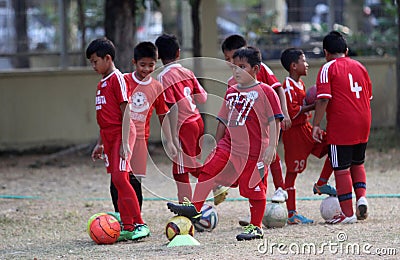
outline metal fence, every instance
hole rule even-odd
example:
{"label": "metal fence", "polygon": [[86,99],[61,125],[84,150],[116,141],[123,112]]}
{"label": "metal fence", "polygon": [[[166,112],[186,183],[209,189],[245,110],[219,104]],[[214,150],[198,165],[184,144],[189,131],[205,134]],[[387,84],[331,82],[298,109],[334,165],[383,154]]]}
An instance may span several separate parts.
{"label": "metal fence", "polygon": [[[0,71],[23,68],[86,66],[87,62],[83,54],[85,45],[93,39],[104,35],[104,0],[100,1],[94,0],[0,0]],[[264,59],[278,59],[283,48],[292,47],[303,48],[308,58],[318,58],[323,56],[322,45],[322,37],[328,30],[326,23],[326,16],[329,11],[328,5],[332,4],[336,29],[346,31],[347,27],[343,26],[346,8],[344,0],[332,1],[313,0],[303,1],[286,0],[286,26],[278,29],[274,29],[274,20],[279,13],[267,9],[244,6],[237,10],[233,8],[217,15],[218,37],[219,41],[228,34],[235,32],[248,36],[250,42],[260,47]],[[366,15],[358,20],[367,24],[348,35],[349,44],[352,48],[352,53],[356,55],[395,55],[397,50],[397,19],[394,14],[388,11],[382,1],[365,0],[362,11]],[[177,24],[162,24],[162,8],[156,6],[152,0],[145,0],[146,7],[137,11],[137,29],[136,36],[138,40],[153,39],[163,31],[180,31],[175,28],[169,28]],[[219,10],[223,10],[228,1],[218,0]],[[319,11],[321,23],[311,22]],[[161,5],[176,3],[178,1],[162,1]],[[242,20],[232,19],[234,16],[241,17]],[[262,2],[270,2],[274,0],[260,1],[260,7]],[[270,24],[265,23],[269,19],[273,19]]]}

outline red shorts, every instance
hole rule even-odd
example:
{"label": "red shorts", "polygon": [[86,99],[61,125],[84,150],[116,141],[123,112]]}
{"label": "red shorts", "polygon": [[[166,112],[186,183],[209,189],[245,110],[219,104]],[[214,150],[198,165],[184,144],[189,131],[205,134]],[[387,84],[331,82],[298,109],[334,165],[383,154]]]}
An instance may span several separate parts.
{"label": "red shorts", "polygon": [[200,174],[206,174],[215,177],[215,182],[218,184],[229,187],[239,187],[240,196],[257,200],[266,199],[267,183],[267,176],[263,176],[269,172],[264,170],[264,163],[246,158],[246,156],[232,154],[228,151],[217,147],[207,158]]}
{"label": "red shorts", "polygon": [[[127,172],[131,171],[130,166],[130,154],[128,158],[129,159],[125,159],[120,156],[120,148],[122,141],[122,131],[121,127],[111,127],[100,130],[100,134],[103,142],[104,148],[104,159],[105,165],[107,169],[107,173],[120,172]],[[135,141],[135,135],[130,135],[133,137],[129,139],[130,147],[131,152]],[[131,127],[131,131],[136,131],[135,127],[132,123]]]}
{"label": "red shorts", "polygon": [[300,173],[304,171],[307,163],[307,159],[311,153],[318,158],[322,158],[324,156],[328,153],[328,148],[326,136],[326,132],[323,133],[323,142],[321,143],[316,142],[312,137],[312,128],[311,124],[307,122],[306,124],[299,125],[293,126],[288,130],[282,132],[282,140],[284,145],[285,159],[286,168],[288,172],[293,172]]}
{"label": "red shorts", "polygon": [[136,139],[135,143],[133,148],[132,157],[130,161],[130,164],[132,171],[133,174],[138,177],[145,177],[146,173],[147,165],[148,151],[147,140],[145,139]]}
{"label": "red shorts", "polygon": [[198,175],[197,171],[201,164],[197,160],[200,156],[201,150],[200,143],[200,139],[204,133],[204,124],[202,118],[200,118],[194,122],[186,123],[182,124],[179,130],[179,135],[180,147],[183,152],[178,152],[178,156],[174,159],[172,172],[175,174],[179,174],[189,172],[197,177]]}

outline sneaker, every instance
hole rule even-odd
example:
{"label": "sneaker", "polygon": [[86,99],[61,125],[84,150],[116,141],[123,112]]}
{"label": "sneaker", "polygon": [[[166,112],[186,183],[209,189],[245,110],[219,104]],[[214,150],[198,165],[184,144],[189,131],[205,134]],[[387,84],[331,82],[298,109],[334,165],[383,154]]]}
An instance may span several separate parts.
{"label": "sneaker", "polygon": [[213,189],[214,201],[214,205],[216,206],[223,202],[226,198],[228,194],[229,187],[226,187],[219,185],[217,187]]}
{"label": "sneaker", "polygon": [[124,241],[131,240],[134,233],[134,231],[122,230],[120,231],[120,235],[117,240],[118,241]]}
{"label": "sneaker", "polygon": [[325,184],[321,186],[319,186],[315,183],[313,187],[313,190],[314,194],[323,195],[321,194],[326,194],[330,196],[335,196],[337,195],[336,190],[335,188],[328,184]]}
{"label": "sneaker", "polygon": [[287,191],[283,190],[280,186],[275,192],[271,199],[272,202],[282,203],[286,201],[288,199],[288,195]]}
{"label": "sneaker", "polygon": [[198,212],[194,205],[186,198],[184,198],[184,200],[183,204],[176,204],[169,202],[167,204],[168,209],[170,209],[170,211],[178,215],[187,217],[192,220],[195,220],[201,217],[201,212]]}
{"label": "sneaker", "polygon": [[304,216],[297,213],[295,213],[292,217],[288,218],[287,223],[291,225],[294,224],[310,224],[314,223],[314,221],[305,217]]}
{"label": "sneaker", "polygon": [[134,229],[133,234],[131,239],[133,240],[137,240],[142,239],[146,237],[150,236],[150,231],[147,225],[145,224],[137,224]]}
{"label": "sneaker", "polygon": [[360,197],[357,202],[356,205],[356,215],[358,220],[365,220],[368,216],[367,207],[368,209],[368,203],[365,197]]}
{"label": "sneaker", "polygon": [[250,225],[250,216],[245,216],[247,217],[243,217],[239,219],[239,225],[244,227]]}
{"label": "sneaker", "polygon": [[249,224],[249,225],[244,227],[244,232],[240,234],[237,235],[236,238],[238,241],[249,240],[258,239],[262,239],[264,234],[263,229],[259,227],[252,225],[254,224]]}
{"label": "sneaker", "polygon": [[340,224],[338,223],[349,224],[356,223],[357,221],[355,214],[350,217],[345,216],[343,213],[340,213],[340,214],[333,217],[333,219],[325,221],[327,222],[325,223],[332,224]]}

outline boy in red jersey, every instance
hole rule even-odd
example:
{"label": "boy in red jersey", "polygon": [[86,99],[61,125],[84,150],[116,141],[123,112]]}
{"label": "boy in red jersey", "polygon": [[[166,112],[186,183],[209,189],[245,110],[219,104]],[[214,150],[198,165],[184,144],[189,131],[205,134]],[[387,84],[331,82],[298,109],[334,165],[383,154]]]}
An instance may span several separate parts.
{"label": "boy in red jersey", "polygon": [[[288,113],[285,97],[285,93],[280,83],[270,68],[262,62],[259,71],[257,74],[257,80],[265,83],[273,88],[276,92],[279,98],[281,107],[284,117],[281,123],[282,131],[291,128],[291,120]],[[277,202],[283,202],[287,200],[288,196],[287,192],[284,189],[284,184],[281,161],[278,152],[276,155],[276,160],[269,166],[276,191],[270,200]],[[236,50],[247,45],[245,38],[240,35],[234,34],[227,37],[223,42],[221,46],[222,51],[227,62],[232,63],[233,61],[233,55]],[[237,84],[233,76],[228,79],[228,87]],[[244,218],[239,221],[240,225],[244,226],[248,225],[248,218]],[[218,123],[217,130],[217,136],[219,131],[220,125],[222,123]],[[221,191],[214,191],[215,194],[221,193]],[[226,194],[222,200],[225,198]]]}
{"label": "boy in red jersey", "polygon": [[205,103],[207,99],[207,94],[196,78],[193,72],[176,62],[180,56],[180,48],[177,38],[173,35],[163,34],[156,39],[155,44],[158,49],[159,57],[165,66],[162,72],[157,76],[164,88],[166,102],[170,109],[171,129],[172,136],[178,151],[178,155],[173,158],[173,166],[172,173],[177,186],[179,202],[183,202],[185,197],[191,199],[192,197],[192,191],[189,178],[189,173],[196,177],[198,176],[198,170],[199,164],[196,159],[200,156],[201,149],[200,146],[200,139],[204,133],[204,123],[197,107],[197,103]]}
{"label": "boy in red jersey", "polygon": [[[169,113],[169,109],[166,105],[162,85],[150,76],[155,69],[158,54],[156,46],[150,42],[141,42],[134,47],[134,57],[131,61],[135,67],[135,72],[123,74],[128,86],[128,95],[131,99],[130,108],[130,116],[136,127],[136,138],[132,153],[132,158],[130,162],[132,173],[130,176],[130,182],[137,195],[140,207],[142,206],[143,196],[142,197],[141,178],[146,176],[146,171],[148,151],[148,140],[150,133],[150,121],[154,108],[157,114],[166,139],[166,147],[167,151],[170,156],[176,156],[177,152],[171,137],[169,119],[165,116]],[[115,211],[118,212],[118,194],[116,189],[111,181],[110,189]]]}
{"label": "boy in red jersey", "polygon": [[129,163],[131,156],[130,152],[136,136],[136,130],[133,122],[129,121],[129,138],[124,139],[128,143],[123,143],[122,128],[122,123],[126,108],[129,100],[126,83],[122,74],[114,65],[115,48],[112,42],[105,38],[93,40],[86,49],[86,55],[95,71],[103,76],[97,87],[96,98],[96,115],[98,124],[100,128],[100,135],[96,145],[92,152],[92,160],[103,159],[103,153],[107,172],[111,174],[111,178],[118,192],[118,206],[123,227],[120,233],[118,241],[125,240],[137,240],[149,236],[150,232],[147,226],[143,221],[136,193],[129,182]]}
{"label": "boy in red jersey", "polygon": [[244,228],[244,232],[236,236],[237,240],[263,239],[262,221],[266,205],[267,177],[267,171],[264,172],[264,166],[268,166],[274,159],[278,142],[278,131],[283,117],[279,103],[279,99],[275,92],[267,85],[256,80],[256,76],[261,66],[261,55],[259,50],[253,47],[244,47],[236,51],[233,56],[233,74],[238,84],[228,88],[225,95],[225,100],[218,114],[218,120],[222,122],[225,128],[223,136],[217,140],[217,148],[210,154],[201,170],[192,200],[193,204],[189,202],[182,205],[171,203],[166,204],[173,213],[189,217],[195,222],[201,214],[201,208],[216,182],[228,187],[237,182],[241,196],[249,199],[251,217],[250,224]]}
{"label": "boy in red jersey", "polygon": [[[292,125],[290,129],[282,132],[282,139],[284,147],[286,169],[285,184],[285,188],[288,193],[288,199],[286,203],[288,211],[288,224],[304,224],[313,223],[313,220],[307,218],[297,213],[296,208],[296,194],[295,181],[298,174],[302,173],[305,169],[307,164],[307,160],[310,154],[322,159],[327,153],[326,133],[323,133],[324,138],[322,143],[316,142],[312,136],[312,127],[308,119],[309,117],[307,113],[315,108],[315,104],[305,104],[306,91],[304,82],[301,80],[301,76],[307,76],[308,64],[303,51],[299,49],[290,48],[283,51],[281,55],[281,64],[289,73],[284,82],[283,87],[285,91],[288,111],[291,118]],[[319,181],[326,180],[324,185],[319,186],[319,192],[331,195],[336,195],[336,190],[326,183],[333,171],[328,156],[324,164]]]}
{"label": "boy in red jersey", "polygon": [[[365,67],[357,61],[347,57],[348,50],[345,38],[339,32],[333,31],[323,38],[323,47],[327,63],[322,66],[317,76],[317,98],[313,123],[313,138],[321,143],[323,131],[319,125],[326,111],[328,154],[331,161],[335,176],[337,193],[342,212],[327,223],[333,224],[342,223],[352,223],[367,218],[366,181],[366,172],[364,167],[365,153],[370,131],[371,121],[371,114],[370,101],[372,97],[372,84],[368,73]],[[354,213],[352,203],[352,191],[353,187],[356,195],[356,217]]]}

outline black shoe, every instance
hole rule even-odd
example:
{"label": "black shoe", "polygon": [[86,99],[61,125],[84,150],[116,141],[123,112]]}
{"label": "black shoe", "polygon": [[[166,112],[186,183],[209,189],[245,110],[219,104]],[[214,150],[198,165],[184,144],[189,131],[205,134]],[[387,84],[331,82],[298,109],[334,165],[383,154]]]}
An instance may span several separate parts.
{"label": "black shoe", "polygon": [[262,228],[253,225],[253,224],[247,225],[249,226],[244,227],[244,232],[236,236],[236,239],[239,241],[245,240],[262,239],[264,234]]}
{"label": "black shoe", "polygon": [[186,201],[182,204],[176,204],[169,202],[167,204],[168,209],[170,209],[170,211],[178,215],[187,217],[188,218],[192,220],[196,220],[197,219],[201,216],[201,212],[198,212],[194,205],[188,200],[185,198]]}

